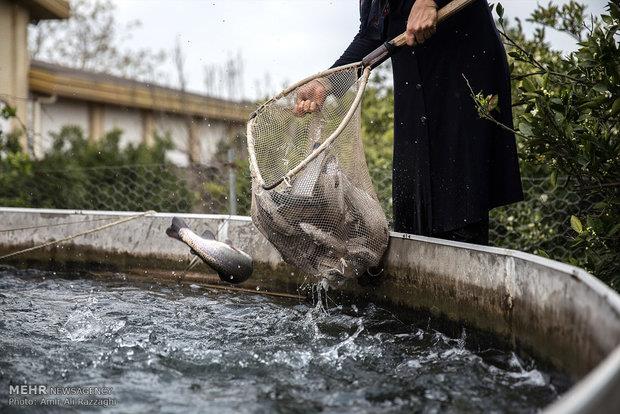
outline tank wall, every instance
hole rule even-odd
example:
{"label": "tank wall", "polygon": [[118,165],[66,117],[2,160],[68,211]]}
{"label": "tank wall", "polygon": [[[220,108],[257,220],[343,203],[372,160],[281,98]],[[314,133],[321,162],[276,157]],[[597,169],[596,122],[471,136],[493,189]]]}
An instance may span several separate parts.
{"label": "tank wall", "polygon": [[509,338],[516,345],[524,345],[549,359],[557,367],[578,377],[589,371],[620,343],[620,319],[618,295],[581,269],[535,256],[505,249],[483,247],[394,233],[391,238],[386,278],[390,280],[373,293],[388,298],[398,304],[425,309],[434,309],[454,320],[461,320]]}

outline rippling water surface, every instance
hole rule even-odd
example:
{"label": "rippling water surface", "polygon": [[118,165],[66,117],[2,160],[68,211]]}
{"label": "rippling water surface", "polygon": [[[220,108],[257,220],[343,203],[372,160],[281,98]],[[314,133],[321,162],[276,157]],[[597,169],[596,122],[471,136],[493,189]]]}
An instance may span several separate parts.
{"label": "rippling water surface", "polygon": [[[45,384],[53,386],[112,387],[110,397],[117,405],[97,409],[119,412],[246,412],[368,412],[533,412],[554,400],[561,387],[532,361],[520,359],[514,353],[490,348],[469,349],[466,331],[454,339],[419,323],[409,323],[372,304],[360,310],[354,306],[332,306],[327,314],[304,303],[259,295],[229,293],[201,288],[129,282],[120,274],[103,280],[70,274],[0,268],[0,411],[19,409],[9,405],[9,384]],[[27,411],[65,412],[68,407],[30,406]],[[28,396],[33,401],[45,397]]]}

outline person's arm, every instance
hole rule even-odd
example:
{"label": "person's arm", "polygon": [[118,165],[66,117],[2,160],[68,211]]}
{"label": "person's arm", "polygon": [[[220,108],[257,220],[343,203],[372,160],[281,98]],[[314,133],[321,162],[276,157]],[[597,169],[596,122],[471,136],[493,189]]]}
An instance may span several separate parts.
{"label": "person's arm", "polygon": [[[296,104],[294,110],[294,114],[301,115],[317,111],[322,105],[327,95],[332,92],[332,84],[329,76],[323,78],[317,79],[299,88],[297,95]],[[361,61],[364,57],[382,44],[382,39],[371,39],[365,36],[361,28],[350,44],[341,56],[331,67],[332,68],[352,63]]]}
{"label": "person's arm", "polygon": [[373,39],[366,37],[362,31],[359,31],[356,35],[348,47],[340,57],[331,67],[332,68],[345,65],[351,63],[361,61],[364,57],[382,44],[384,40],[378,39]]}

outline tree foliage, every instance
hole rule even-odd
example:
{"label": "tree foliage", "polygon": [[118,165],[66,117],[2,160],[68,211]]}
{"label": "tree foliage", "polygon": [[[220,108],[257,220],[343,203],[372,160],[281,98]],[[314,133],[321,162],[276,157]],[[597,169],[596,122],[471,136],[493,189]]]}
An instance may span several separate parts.
{"label": "tree foliage", "polygon": [[121,148],[119,144],[122,132],[114,129],[96,142],[86,139],[81,128],[76,126],[66,126],[53,135],[52,147],[41,160],[32,159],[20,149],[17,135],[0,135],[0,205],[25,207],[136,211],[156,210],[161,211],[190,211],[197,198],[175,174],[174,166],[165,160],[165,152],[172,148],[170,137],[156,137],[154,146],[138,145]]}
{"label": "tree foliage", "polygon": [[386,64],[375,69],[365,92],[362,104],[362,136],[370,175],[380,200],[389,219],[391,219],[392,209],[391,197],[392,193],[391,182],[393,137],[393,106],[394,100],[393,87],[391,81],[391,66]]}
{"label": "tree foliage", "polygon": [[148,48],[130,49],[123,47],[123,43],[130,39],[133,31],[141,25],[137,20],[124,25],[119,24],[115,16],[115,6],[110,0],[71,0],[71,17],[66,20],[41,21],[29,27],[28,39],[31,58],[38,59],[70,67],[148,81],[153,81],[162,78],[163,74],[160,69],[162,60],[167,56],[162,50],[154,52]]}
{"label": "tree foliage", "polygon": [[[597,18],[586,19],[584,5],[572,1],[560,7],[554,5],[538,6],[528,20],[539,25],[532,40],[525,39],[519,23],[516,27],[509,27],[503,17],[503,9],[497,5],[500,29],[508,47],[512,70],[516,133],[519,137],[520,153],[526,167],[547,175],[552,186],[558,191],[569,190],[578,194],[581,200],[579,211],[572,212],[566,222],[575,232],[571,262],[587,268],[616,288],[620,287],[620,54],[618,42],[620,23],[620,5],[610,1],[607,7],[608,13]],[[545,41],[545,30],[548,26],[574,37],[578,42],[579,50],[566,56],[550,50]],[[476,94],[475,98],[481,116],[495,122],[492,97]],[[557,177],[567,177],[563,188],[557,187]]]}

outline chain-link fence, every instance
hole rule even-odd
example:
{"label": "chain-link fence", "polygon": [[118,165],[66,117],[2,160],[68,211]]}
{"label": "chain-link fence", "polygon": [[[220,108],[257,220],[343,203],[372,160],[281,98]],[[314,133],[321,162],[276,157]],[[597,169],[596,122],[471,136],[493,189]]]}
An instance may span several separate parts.
{"label": "chain-link fence", "polygon": [[[490,214],[490,245],[520,250],[537,254],[547,255],[557,260],[567,260],[570,256],[572,240],[571,236],[570,215],[579,215],[581,200],[577,194],[566,189],[564,179],[560,179],[552,186],[548,178],[532,177],[522,177],[525,199],[524,201],[492,210]],[[392,214],[391,187],[391,171],[370,171],[379,197],[391,224]]]}
{"label": "chain-link fence", "polygon": [[[0,204],[25,207],[94,210],[140,211],[153,210],[164,212],[207,213],[228,214],[235,206],[230,201],[231,190],[228,175],[216,169],[201,167],[182,168],[167,164],[126,165],[98,167],[72,168],[57,170],[36,170],[32,175],[23,177],[19,181],[25,191],[17,192],[11,197],[10,191],[3,191]],[[242,205],[238,214],[246,214],[248,210],[243,202],[236,202],[237,206]],[[236,195],[236,187],[231,191],[235,200],[247,195]]]}
{"label": "chain-link fence", "polygon": [[[0,186],[0,205],[46,208],[140,211],[153,210],[164,212],[231,214],[248,215],[250,207],[250,179],[246,160],[245,161],[221,162],[213,167],[197,166],[182,168],[168,162],[153,164],[131,164],[84,167],[73,166],[57,169],[45,169],[34,164],[29,171],[11,179],[10,184]],[[490,236],[492,245],[547,255],[555,259],[567,260],[571,251],[570,214],[578,215],[580,208],[580,199],[577,194],[566,190],[561,180],[554,188],[547,179],[524,177],[523,182],[526,198],[523,202],[491,211]],[[391,217],[391,170],[370,171],[381,201],[389,219]]]}
{"label": "chain-link fence", "polygon": [[551,184],[547,178],[523,177],[523,182],[525,201],[493,210],[491,216],[490,238],[493,245],[521,250],[537,254],[547,255],[552,258],[567,261],[574,250],[573,246],[575,233],[570,224],[571,215],[579,215],[583,208],[583,201],[577,193],[569,190],[565,185],[565,180],[561,178],[555,186]]}

